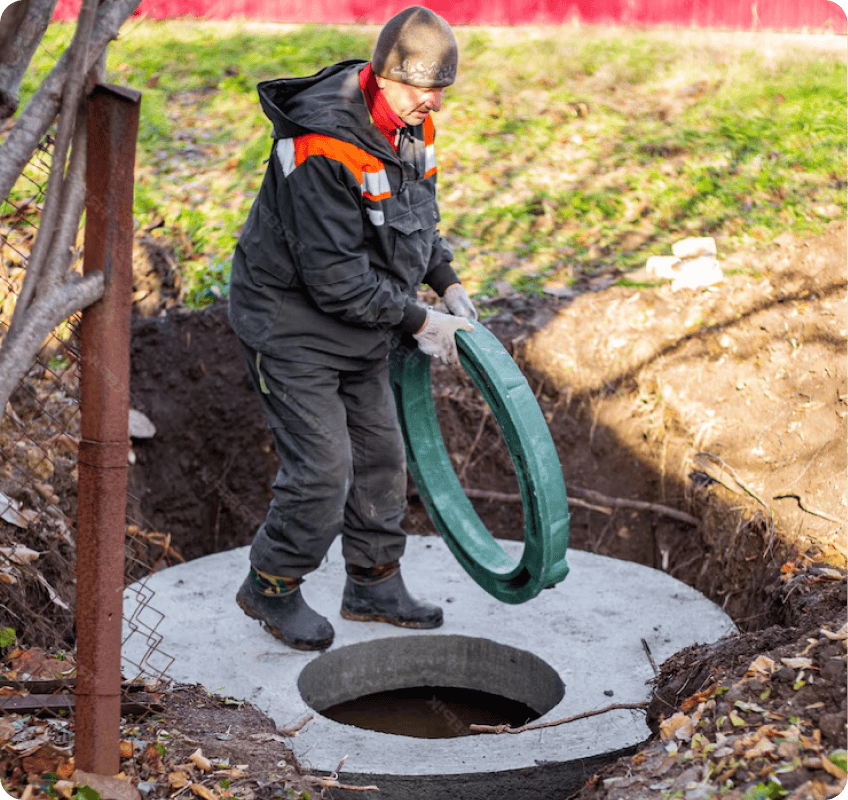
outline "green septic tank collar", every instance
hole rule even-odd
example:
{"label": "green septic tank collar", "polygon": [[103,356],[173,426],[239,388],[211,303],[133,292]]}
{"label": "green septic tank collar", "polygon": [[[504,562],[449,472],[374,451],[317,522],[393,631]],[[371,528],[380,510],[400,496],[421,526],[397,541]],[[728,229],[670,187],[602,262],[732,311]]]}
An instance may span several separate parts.
{"label": "green septic tank collar", "polygon": [[432,394],[429,358],[417,349],[393,363],[392,380],[411,473],[433,523],[460,564],[485,591],[502,602],[518,604],[535,597],[541,590],[564,579],[569,570],[566,560],[569,529],[567,495],[559,459],[546,422],[528,382],[497,338],[478,322],[472,332],[459,331],[456,336],[460,362],[485,399],[499,425],[516,470],[524,511],[524,550],[518,562],[508,555],[485,527],[459,483],[442,438]]}

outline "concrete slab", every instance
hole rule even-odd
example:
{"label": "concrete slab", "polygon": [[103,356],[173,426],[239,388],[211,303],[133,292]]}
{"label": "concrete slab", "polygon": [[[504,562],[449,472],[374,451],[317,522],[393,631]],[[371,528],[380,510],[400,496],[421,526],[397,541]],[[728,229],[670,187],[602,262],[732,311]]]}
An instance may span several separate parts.
{"label": "concrete slab", "polygon": [[[567,557],[572,571],[561,584],[520,605],[504,605],[487,594],[462,570],[440,537],[410,536],[402,566],[405,579],[413,595],[443,605],[446,624],[436,631],[413,631],[382,624],[346,621],[338,614],[345,574],[338,541],[319,570],[307,577],[302,589],[307,602],[333,622],[337,635],[329,655],[349,646],[402,637],[477,637],[534,654],[551,667],[566,686],[561,700],[536,721],[542,723],[619,703],[646,701],[653,672],[643,646],[644,638],[657,664],[691,643],[710,643],[736,630],[728,615],[696,591],[659,570],[571,549]],[[636,746],[650,735],[641,712],[620,710],[572,723],[513,735],[483,735],[444,739],[425,739],[374,732],[341,724],[317,715],[291,744],[300,763],[322,772],[332,772],[347,754],[343,781],[379,784],[382,798],[436,797],[443,787],[457,797],[542,797],[538,787],[565,792],[577,788],[601,759]],[[250,701],[281,725],[293,723],[312,712],[297,687],[302,670],[323,654],[298,652],[285,646],[240,611],[233,598],[248,569],[248,548],[240,548],[162,570],[128,589],[125,598],[124,677],[164,672],[177,682],[201,683],[216,693]],[[504,549],[518,560],[523,544],[503,541]]]}

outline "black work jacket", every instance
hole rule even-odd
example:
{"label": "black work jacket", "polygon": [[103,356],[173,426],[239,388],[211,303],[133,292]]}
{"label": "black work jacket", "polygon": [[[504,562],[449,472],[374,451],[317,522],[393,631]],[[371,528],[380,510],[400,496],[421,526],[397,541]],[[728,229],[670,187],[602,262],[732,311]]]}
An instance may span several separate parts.
{"label": "black work jacket", "polygon": [[426,310],[415,303],[420,283],[429,283],[439,295],[458,278],[451,265],[452,251],[437,230],[435,134],[430,117],[420,126],[402,129],[397,153],[374,124],[359,85],[359,74],[367,61],[342,61],[307,78],[269,80],[258,85],[261,107],[272,122],[274,143],[263,182],[238,240],[232,263],[229,316],[236,334],[252,348],[270,355],[286,356],[296,350],[324,363],[345,365],[349,359],[382,358],[392,338],[401,332],[416,332],[423,324]]}

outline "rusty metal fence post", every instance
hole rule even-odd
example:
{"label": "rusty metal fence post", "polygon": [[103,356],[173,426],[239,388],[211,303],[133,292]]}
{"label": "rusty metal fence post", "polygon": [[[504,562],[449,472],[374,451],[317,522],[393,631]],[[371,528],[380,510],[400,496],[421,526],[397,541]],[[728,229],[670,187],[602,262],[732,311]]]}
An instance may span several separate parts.
{"label": "rusty metal fence post", "polygon": [[76,610],[78,674],[76,684],[75,764],[80,769],[110,776],[120,771],[121,634],[126,518],[129,388],[129,329],[132,290],[133,190],[135,154],[141,93],[112,85],[97,85],[88,101],[88,148],[84,272],[100,269],[105,273],[105,296],[83,312],[81,327],[81,424],[78,470],[77,606]]}

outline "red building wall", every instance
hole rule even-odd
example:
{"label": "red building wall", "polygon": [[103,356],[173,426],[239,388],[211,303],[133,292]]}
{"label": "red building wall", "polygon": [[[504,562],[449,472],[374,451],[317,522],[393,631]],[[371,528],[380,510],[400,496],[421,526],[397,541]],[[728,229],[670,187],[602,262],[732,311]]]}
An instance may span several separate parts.
{"label": "red building wall", "polygon": [[[277,22],[304,23],[356,23],[381,24],[395,13],[416,2],[427,6],[453,24],[517,25],[522,24],[557,24],[576,18],[585,23],[652,26],[661,24],[743,30],[755,29],[829,31],[846,35],[846,12],[832,0],[141,0],[137,15],[160,19],[185,16],[216,20],[246,18]],[[57,19],[74,19],[80,0],[59,0],[56,11]]]}

